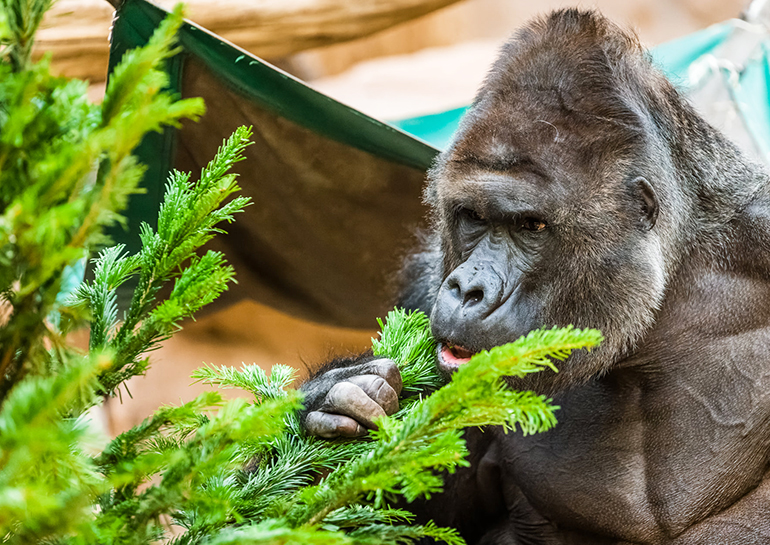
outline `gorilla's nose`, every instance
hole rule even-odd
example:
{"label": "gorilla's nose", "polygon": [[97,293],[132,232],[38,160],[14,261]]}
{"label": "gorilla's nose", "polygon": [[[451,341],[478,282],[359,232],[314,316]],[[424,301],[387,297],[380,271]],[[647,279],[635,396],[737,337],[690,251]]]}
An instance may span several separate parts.
{"label": "gorilla's nose", "polygon": [[438,302],[444,312],[451,314],[459,313],[463,318],[481,319],[485,318],[501,305],[503,281],[492,263],[483,262],[471,263],[466,262],[453,271],[447,278],[439,293]]}
{"label": "gorilla's nose", "polygon": [[484,302],[484,286],[477,283],[471,287],[463,286],[460,279],[454,277],[447,280],[447,287],[450,292],[451,297],[464,308],[469,308]]}

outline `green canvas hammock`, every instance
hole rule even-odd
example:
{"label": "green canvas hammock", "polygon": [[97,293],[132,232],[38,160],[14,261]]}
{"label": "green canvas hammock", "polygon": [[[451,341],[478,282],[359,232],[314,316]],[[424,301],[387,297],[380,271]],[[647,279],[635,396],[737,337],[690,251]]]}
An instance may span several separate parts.
{"label": "green canvas hammock", "polygon": [[[128,210],[128,231],[114,231],[113,237],[135,251],[138,246],[138,225],[141,220],[154,225],[167,174],[173,168],[198,173],[224,139],[239,125],[252,125],[255,144],[247,149],[247,160],[237,165],[243,191],[255,203],[228,228],[229,235],[216,238],[210,247],[224,251],[237,272],[238,282],[218,302],[220,307],[247,297],[306,319],[348,327],[374,327],[374,318],[388,311],[393,276],[416,228],[425,222],[421,194],[426,169],[451,136],[465,108],[386,124],[319,93],[302,82],[190,22],[180,32],[181,53],[167,67],[176,91],[183,97],[200,96],[206,101],[207,113],[198,123],[185,123],[182,128],[148,136],[138,151],[139,159],[149,167],[143,182],[147,193],[133,197]],[[732,20],[657,48],[653,55],[672,78],[686,89],[704,89],[692,67],[716,52],[747,24]],[[111,40],[110,70],[128,49],[144,44],[167,12],[143,0],[126,0],[118,9]],[[759,141],[757,153],[769,158],[770,120],[767,49],[764,39],[758,45],[764,53],[740,91],[741,108],[751,112],[748,141]]]}

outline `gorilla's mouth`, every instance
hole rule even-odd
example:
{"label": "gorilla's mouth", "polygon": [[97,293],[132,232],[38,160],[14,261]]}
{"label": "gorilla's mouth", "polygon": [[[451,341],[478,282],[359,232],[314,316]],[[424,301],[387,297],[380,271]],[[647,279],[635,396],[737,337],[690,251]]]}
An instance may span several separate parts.
{"label": "gorilla's mouth", "polygon": [[468,362],[475,353],[461,346],[452,344],[447,342],[443,342],[438,344],[438,361],[440,369],[450,373],[455,371],[462,365]]}

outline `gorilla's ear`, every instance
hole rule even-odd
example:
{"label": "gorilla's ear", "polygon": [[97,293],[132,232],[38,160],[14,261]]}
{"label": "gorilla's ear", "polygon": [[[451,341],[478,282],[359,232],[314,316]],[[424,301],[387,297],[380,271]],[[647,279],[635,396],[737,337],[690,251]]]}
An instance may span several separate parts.
{"label": "gorilla's ear", "polygon": [[641,227],[645,230],[649,230],[653,228],[657,219],[659,211],[659,202],[656,193],[653,188],[646,179],[642,177],[638,177],[632,183],[634,193],[639,203],[641,212],[640,223]]}

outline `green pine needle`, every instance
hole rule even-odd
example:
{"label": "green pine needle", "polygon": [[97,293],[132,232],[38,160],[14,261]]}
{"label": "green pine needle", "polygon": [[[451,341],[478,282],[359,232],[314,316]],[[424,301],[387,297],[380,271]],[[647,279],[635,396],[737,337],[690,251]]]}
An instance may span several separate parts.
{"label": "green pine needle", "polygon": [[381,330],[380,339],[372,339],[372,349],[375,356],[387,357],[397,363],[401,372],[403,385],[403,392],[407,394],[424,393],[432,391],[441,386],[444,382],[436,370],[435,363],[436,343],[431,334],[429,319],[423,312],[408,312],[397,309],[388,313],[386,322],[378,319]]}
{"label": "green pine needle", "polygon": [[[331,474],[319,486],[303,491],[303,501],[287,517],[294,524],[311,527],[323,522],[334,510],[357,502],[370,493],[402,493],[408,502],[440,492],[444,481],[435,470],[454,471],[458,466],[467,465],[465,444],[461,434],[463,427],[497,425],[512,429],[518,427],[526,434],[545,431],[555,425],[554,407],[547,398],[528,392],[510,391],[503,382],[504,376],[520,376],[554,366],[549,358],[562,359],[574,349],[595,347],[602,339],[598,331],[565,328],[534,332],[516,342],[476,355],[456,373],[451,382],[431,395],[414,403],[408,412],[378,420],[379,429],[370,433],[374,441],[368,453],[355,459]],[[428,323],[424,315],[396,310],[390,314],[375,349],[376,355],[394,355],[405,373],[409,371],[409,356],[421,366],[425,358],[434,357],[435,343],[428,341]],[[415,350],[414,346],[422,346],[422,352]]]}
{"label": "green pine needle", "polygon": [[252,392],[259,402],[264,399],[275,399],[287,396],[285,389],[296,379],[297,370],[289,366],[279,364],[272,367],[271,373],[269,377],[262,368],[256,365],[245,366],[238,370],[232,367],[207,365],[193,372],[192,377],[196,382],[201,382],[208,385],[214,385],[225,388],[240,388]]}
{"label": "green pine needle", "polygon": [[[468,464],[462,430],[471,426],[498,425],[528,434],[546,431],[556,424],[552,401],[534,393],[512,391],[504,385],[504,376],[522,376],[545,369],[555,370],[553,360],[562,360],[574,349],[595,347],[602,339],[597,331],[568,328],[536,331],[513,343],[478,354],[455,374],[451,382],[427,396],[413,394],[398,414],[378,421],[379,429],[370,433],[370,440],[329,442],[305,435],[294,416],[285,415],[286,432],[267,442],[252,442],[242,451],[252,457],[250,470],[236,475],[229,486],[223,480],[216,493],[229,497],[238,529],[227,529],[227,524],[214,533],[214,542],[288,543],[301,538],[310,543],[410,543],[425,536],[454,545],[464,543],[455,530],[432,525],[414,526],[410,512],[388,508],[387,499],[401,494],[408,502],[440,492],[443,486],[442,471],[451,472]],[[389,314],[378,339],[373,339],[374,355],[395,359],[404,377],[405,391],[418,392],[423,385],[436,388],[441,382],[434,364],[436,346],[425,314],[397,309]],[[246,389],[255,395],[255,406],[287,395],[295,373],[289,367],[275,366],[270,375],[254,365],[241,368],[206,366],[192,376],[201,383]],[[181,518],[192,536],[205,531],[194,518]]]}

